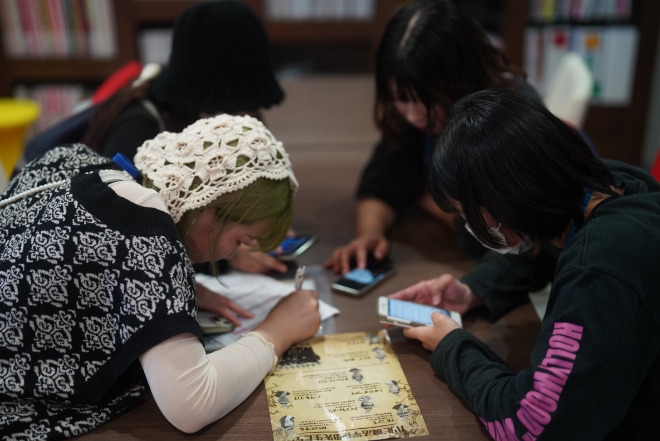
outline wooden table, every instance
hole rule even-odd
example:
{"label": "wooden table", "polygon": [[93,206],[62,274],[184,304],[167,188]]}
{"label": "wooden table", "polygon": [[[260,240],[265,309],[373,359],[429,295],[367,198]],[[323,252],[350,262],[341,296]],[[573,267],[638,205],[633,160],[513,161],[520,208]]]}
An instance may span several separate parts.
{"label": "wooden table", "polygon": [[[295,229],[301,233],[312,232],[319,235],[320,241],[298,259],[300,263],[317,264],[326,260],[336,246],[347,243],[354,235],[354,205],[353,194],[360,171],[367,158],[368,151],[336,151],[331,154],[293,149],[291,156],[301,188],[296,198]],[[396,275],[361,299],[333,293],[332,301],[342,312],[336,319],[337,332],[368,331],[382,329],[376,318],[376,299],[424,279],[435,277],[445,272],[460,275],[469,270],[475,262],[464,257],[457,247],[451,234],[423,213],[413,211],[393,230],[391,255],[397,267]],[[167,422],[150,396],[145,396],[131,411],[79,438],[86,440],[154,440],[163,441],[184,439],[215,440],[272,440],[263,383],[247,400],[225,417],[192,436],[181,433]],[[430,436],[419,439],[438,440],[483,440],[489,438],[481,423],[433,372],[429,365],[430,354],[416,342],[405,339],[399,330],[391,330],[394,347],[429,429]],[[492,348],[516,370],[529,367],[529,357],[541,324],[530,304],[517,309],[493,325],[469,316],[464,317],[465,327]]]}

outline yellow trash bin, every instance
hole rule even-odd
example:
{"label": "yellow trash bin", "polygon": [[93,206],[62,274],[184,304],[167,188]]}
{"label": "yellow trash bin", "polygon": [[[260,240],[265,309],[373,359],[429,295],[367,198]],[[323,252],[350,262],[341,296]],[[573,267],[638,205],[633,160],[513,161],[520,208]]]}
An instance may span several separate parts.
{"label": "yellow trash bin", "polygon": [[16,163],[19,159],[22,153],[24,145],[24,139],[27,128],[37,119],[40,113],[40,105],[35,101],[24,99],[4,98],[0,98],[0,160],[7,176],[10,176]]}

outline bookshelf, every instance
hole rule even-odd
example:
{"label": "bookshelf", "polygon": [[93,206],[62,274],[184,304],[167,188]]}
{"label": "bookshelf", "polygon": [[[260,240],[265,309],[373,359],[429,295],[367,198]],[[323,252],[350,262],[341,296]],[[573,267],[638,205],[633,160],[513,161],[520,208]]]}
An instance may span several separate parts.
{"label": "bookshelf", "polygon": [[[78,57],[54,59],[12,58],[5,53],[4,45],[0,45],[0,65],[4,66],[0,71],[0,96],[10,96],[14,85],[20,83],[53,82],[76,82],[99,83],[125,63],[138,57],[136,36],[140,28],[151,26],[171,26],[178,15],[186,8],[196,2],[192,0],[113,0],[117,46],[117,52],[111,59],[99,60]],[[383,28],[397,6],[404,2],[400,0],[377,0],[375,17],[367,21],[343,21],[333,20],[308,22],[296,21],[272,21],[265,18],[263,0],[244,0],[264,19],[264,23],[274,45],[295,42],[323,43],[327,42],[366,43],[374,52]],[[4,31],[0,22],[0,30]]]}
{"label": "bookshelf", "polygon": [[[137,34],[139,30],[151,26],[171,26],[178,15],[196,1],[190,0],[113,0],[117,51],[112,59],[98,60],[79,58],[57,59],[19,59],[6,57],[3,45],[0,45],[0,96],[10,96],[15,85],[21,83],[82,83],[96,85],[128,61],[138,58]],[[636,11],[633,21],[639,32],[638,52],[634,72],[634,90],[629,104],[624,107],[591,106],[584,128],[591,137],[604,157],[618,159],[637,165],[640,161],[657,41],[657,30],[660,25],[660,2],[656,0],[636,0]],[[263,0],[244,0],[261,16],[274,46],[294,44],[319,45],[329,44],[360,45],[367,48],[370,57],[368,65],[372,70],[375,51],[385,25],[397,7],[408,1],[402,0],[375,0],[374,18],[365,21],[345,20],[270,20],[267,16]],[[528,14],[530,0],[502,0],[502,39],[508,56],[515,65],[523,66],[525,30],[530,24]]]}
{"label": "bookshelf", "polygon": [[[20,83],[53,82],[77,82],[98,83],[127,62],[138,57],[137,34],[140,29],[149,26],[171,26],[178,15],[187,7],[194,4],[195,0],[113,0],[117,46],[117,53],[112,59],[96,60],[81,58],[51,59],[34,59],[10,58],[5,54],[4,46],[0,45],[0,89],[0,96],[10,96],[14,85]],[[407,1],[404,0],[375,0],[374,18],[365,21],[347,20],[321,20],[305,21],[269,20],[265,12],[264,0],[245,0],[263,19],[268,33],[274,45],[297,43],[328,43],[361,44],[368,47],[372,59],[384,27],[396,8]],[[522,38],[524,34],[526,0],[504,0],[505,22],[503,37],[511,59],[519,65],[522,60]]]}
{"label": "bookshelf", "polygon": [[[4,44],[0,50],[0,62],[4,68],[0,71],[0,95],[5,96],[11,94],[11,87],[18,82],[38,82],[49,81],[58,82],[65,81],[100,82],[113,72],[135,56],[134,43],[126,33],[126,31],[132,29],[134,24],[130,16],[131,4],[126,0],[115,0],[111,2],[114,17],[116,48],[114,56],[93,58],[88,56],[75,55],[59,58],[54,56],[32,57],[11,57],[6,53]],[[0,22],[0,28],[4,36],[5,31]]]}
{"label": "bookshelf", "polygon": [[635,165],[641,162],[642,152],[647,114],[651,89],[660,21],[660,2],[653,0],[639,0],[639,11],[636,24],[640,33],[634,77],[634,86],[631,100],[629,105],[625,107],[614,107],[592,106],[586,120],[585,129],[592,137],[596,145],[604,157],[616,159]]}
{"label": "bookshelf", "polygon": [[[373,19],[364,21],[348,20],[312,20],[308,21],[292,20],[272,20],[268,18],[263,0],[243,0],[259,14],[263,21],[267,32],[274,46],[295,43],[309,43],[313,44],[334,43],[351,43],[366,44],[370,49],[371,55],[374,54],[383,29],[397,7],[406,2],[402,0],[375,0],[375,13]],[[171,25],[177,16],[187,7],[196,2],[189,0],[133,0],[132,6],[135,29],[147,26]]]}
{"label": "bookshelf", "polygon": [[[595,35],[600,35],[599,44],[605,53],[604,41],[608,34],[625,34],[632,29],[636,34],[637,38],[635,59],[630,67],[632,86],[629,94],[625,94],[621,91],[617,92],[618,98],[610,99],[604,93],[594,98],[589,108],[583,128],[592,139],[601,155],[605,158],[615,159],[635,165],[641,164],[647,112],[649,108],[649,102],[660,20],[660,3],[656,0],[627,0],[616,5],[625,5],[628,12],[620,16],[612,15],[597,15],[595,5],[603,5],[607,2],[590,1],[594,15],[581,16],[573,14],[569,17],[564,11],[564,16],[559,12],[562,7],[569,4],[572,0],[529,0],[527,10],[521,19],[527,21],[525,28],[539,29],[541,33],[545,29],[566,29],[573,39],[573,31],[595,31]],[[625,54],[611,51],[602,55],[601,62],[595,73],[597,82],[603,80],[605,84],[612,73],[600,70],[608,56],[610,64],[619,75],[626,71],[625,60],[630,60],[630,53]],[[544,7],[553,3],[557,8],[553,12]],[[584,7],[589,1],[584,1],[579,3]],[[528,63],[527,72],[531,70]]]}

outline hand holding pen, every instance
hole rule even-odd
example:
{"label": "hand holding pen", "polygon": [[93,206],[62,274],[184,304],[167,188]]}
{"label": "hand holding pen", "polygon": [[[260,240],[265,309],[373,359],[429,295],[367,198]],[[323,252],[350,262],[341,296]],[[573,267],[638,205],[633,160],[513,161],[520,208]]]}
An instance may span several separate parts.
{"label": "hand holding pen", "polygon": [[281,299],[264,320],[255,330],[263,335],[266,340],[274,344],[275,354],[279,357],[291,345],[310,338],[320,329],[320,317],[318,309],[318,294],[314,291],[301,289],[304,278],[305,266],[300,266],[297,271],[295,277],[295,291]]}

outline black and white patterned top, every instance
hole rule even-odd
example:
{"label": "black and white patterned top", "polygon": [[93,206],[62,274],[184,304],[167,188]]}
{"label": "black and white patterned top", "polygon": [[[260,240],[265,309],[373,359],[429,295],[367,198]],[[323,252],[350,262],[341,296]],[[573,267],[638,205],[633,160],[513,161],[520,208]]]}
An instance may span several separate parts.
{"label": "black and white patterned top", "polygon": [[0,208],[0,440],[48,440],[70,437],[89,431],[109,420],[135,402],[148,387],[137,358],[152,347],[175,335],[190,332],[202,337],[196,319],[195,286],[193,270],[172,219],[166,212],[138,206],[119,196],[99,179],[98,168],[109,168],[109,160],[98,156],[84,145],[55,148],[25,167],[0,197],[0,201],[40,185],[65,180],[58,188],[43,191]]}

